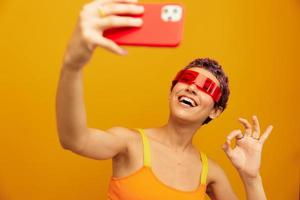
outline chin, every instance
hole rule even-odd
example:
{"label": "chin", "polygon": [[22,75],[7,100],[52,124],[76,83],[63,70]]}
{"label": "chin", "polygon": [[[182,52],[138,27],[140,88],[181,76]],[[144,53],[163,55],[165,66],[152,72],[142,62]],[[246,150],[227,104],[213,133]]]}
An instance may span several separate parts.
{"label": "chin", "polygon": [[173,110],[170,106],[170,117],[176,120],[177,121],[178,121],[191,124],[191,123],[195,123],[199,122],[199,118],[196,118],[196,113],[192,112],[189,110],[184,109],[180,108],[174,108],[173,106]]}
{"label": "chin", "polygon": [[187,107],[175,101],[171,101],[173,102],[169,102],[170,116],[170,118],[174,119],[175,121],[179,121],[185,123],[192,124],[199,123],[203,120],[204,120],[208,117],[208,113],[204,113],[205,111],[201,105],[199,105],[195,107]]}

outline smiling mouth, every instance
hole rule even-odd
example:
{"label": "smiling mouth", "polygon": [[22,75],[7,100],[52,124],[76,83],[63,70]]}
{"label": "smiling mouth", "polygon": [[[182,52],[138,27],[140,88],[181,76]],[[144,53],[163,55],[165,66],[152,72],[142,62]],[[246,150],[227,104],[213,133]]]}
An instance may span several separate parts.
{"label": "smiling mouth", "polygon": [[198,105],[191,99],[183,96],[179,96],[181,97],[178,97],[178,102],[186,107],[195,107]]}

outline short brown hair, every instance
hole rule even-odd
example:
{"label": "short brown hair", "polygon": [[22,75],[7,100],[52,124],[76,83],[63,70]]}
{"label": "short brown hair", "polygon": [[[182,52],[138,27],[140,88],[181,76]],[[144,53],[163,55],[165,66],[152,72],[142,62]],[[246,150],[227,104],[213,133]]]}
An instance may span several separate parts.
{"label": "short brown hair", "polygon": [[[200,67],[205,69],[212,73],[218,80],[220,82],[220,86],[222,94],[221,99],[220,97],[219,101],[214,104],[214,108],[222,107],[223,112],[227,106],[227,103],[229,98],[230,92],[228,84],[229,82],[228,78],[223,70],[221,65],[216,61],[212,59],[208,58],[198,58],[194,60],[183,69],[186,69],[194,67]],[[209,116],[202,124],[206,124],[212,120]],[[173,89],[177,82],[178,81],[174,80],[172,82],[171,91]]]}

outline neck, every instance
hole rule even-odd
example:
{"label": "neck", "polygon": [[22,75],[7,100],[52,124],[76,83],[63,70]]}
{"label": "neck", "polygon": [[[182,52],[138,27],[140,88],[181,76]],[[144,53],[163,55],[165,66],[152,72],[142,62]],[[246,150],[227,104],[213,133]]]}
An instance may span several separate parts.
{"label": "neck", "polygon": [[192,143],[193,137],[201,126],[201,124],[199,128],[199,124],[183,123],[181,123],[177,121],[175,121],[171,118],[170,117],[168,123],[159,128],[160,134],[161,142],[169,148],[176,152],[181,153],[179,152],[185,153],[183,152],[189,151],[193,149],[193,145]]}

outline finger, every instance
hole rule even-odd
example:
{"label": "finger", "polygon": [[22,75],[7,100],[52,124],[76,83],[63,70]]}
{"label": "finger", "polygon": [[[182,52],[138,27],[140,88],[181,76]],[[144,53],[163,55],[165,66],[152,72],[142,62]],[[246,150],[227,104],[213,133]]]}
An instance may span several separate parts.
{"label": "finger", "polygon": [[264,143],[269,136],[273,128],[273,126],[271,125],[269,126],[268,126],[266,130],[262,136],[260,137],[259,141],[261,144],[265,144]]}
{"label": "finger", "polygon": [[141,26],[143,22],[141,18],[128,17],[120,16],[109,16],[101,19],[99,19],[98,23],[98,27],[104,30],[111,28],[118,27],[137,27]]}
{"label": "finger", "polygon": [[232,131],[227,137],[227,140],[231,141],[233,138],[240,139],[244,138],[243,137],[243,135],[241,131],[242,130],[236,130]]}
{"label": "finger", "polygon": [[245,135],[250,136],[252,135],[252,127],[250,123],[248,122],[249,121],[243,118],[239,118],[239,120],[245,128]]}
{"label": "finger", "polygon": [[107,4],[120,3],[131,3],[133,4],[139,2],[136,0],[97,0],[93,1],[84,5],[83,8],[83,10],[86,10],[89,15],[96,13],[98,8],[103,6]]}
{"label": "finger", "polygon": [[101,7],[102,12],[105,13],[106,16],[109,15],[128,14],[142,14],[144,10],[144,7],[139,5],[129,4],[123,4],[117,3],[119,4],[109,4],[102,6]]}
{"label": "finger", "polygon": [[[113,2],[120,3],[136,3],[139,1],[137,0],[112,0]],[[110,0],[108,0],[108,1],[109,1]]]}
{"label": "finger", "polygon": [[96,0],[92,2],[99,5],[110,3],[136,3],[139,1],[137,0]]}
{"label": "finger", "polygon": [[222,149],[225,151],[229,158],[230,156],[231,158],[232,154],[233,149],[231,147],[231,140],[236,137],[238,139],[242,138],[243,136],[241,130],[235,130],[231,132],[227,137],[226,142],[222,145]]}
{"label": "finger", "polygon": [[113,41],[103,37],[99,37],[99,33],[95,32],[94,34],[91,34],[92,42],[94,45],[102,47],[114,53],[121,55],[126,55],[127,53],[127,51],[123,49],[114,42]]}
{"label": "finger", "polygon": [[123,49],[114,42],[113,41],[106,38],[102,38],[101,44],[100,45],[106,49],[114,53],[121,55],[126,55],[127,53],[127,51]]}
{"label": "finger", "polygon": [[260,126],[257,116],[254,115],[252,118],[253,120],[253,124],[254,130],[252,134],[252,137],[257,138],[261,137],[260,136]]}
{"label": "finger", "polygon": [[230,145],[230,143],[231,145],[230,140],[226,140],[226,141],[222,146],[223,151],[224,149],[224,153],[225,151],[229,158],[230,156],[231,158],[232,153],[232,149]]}

